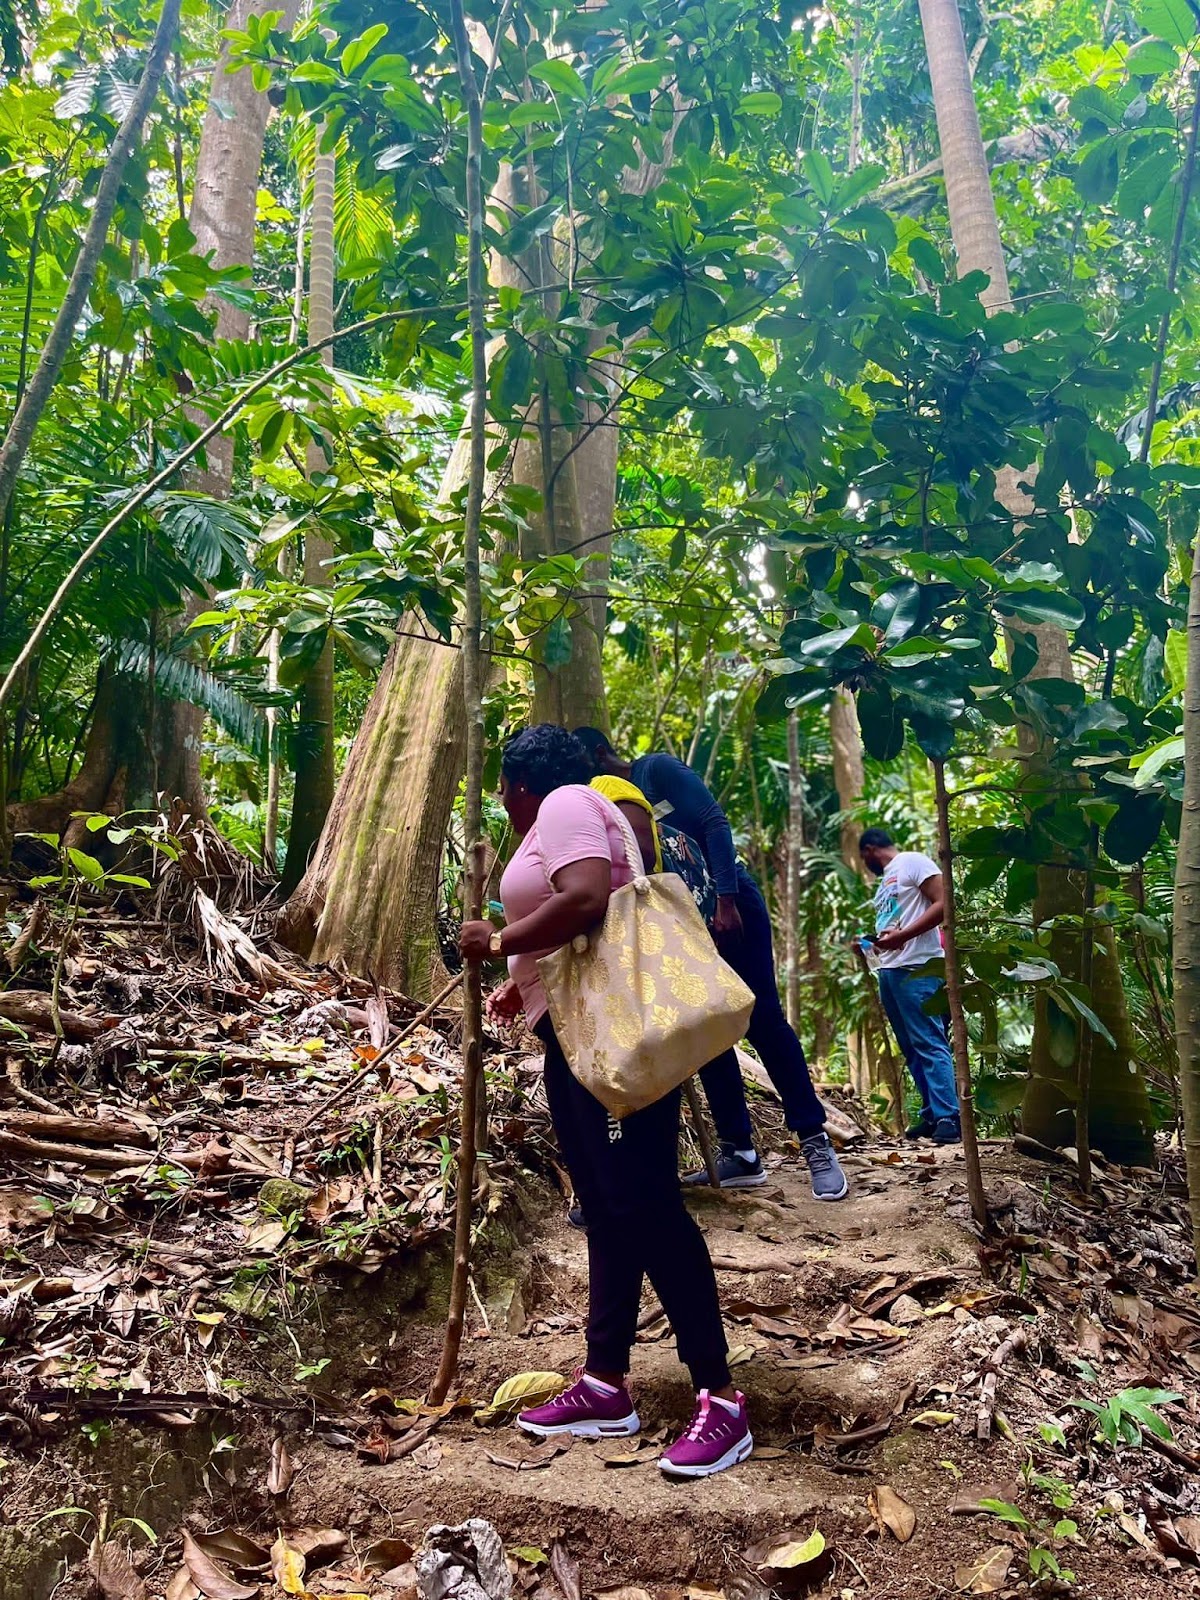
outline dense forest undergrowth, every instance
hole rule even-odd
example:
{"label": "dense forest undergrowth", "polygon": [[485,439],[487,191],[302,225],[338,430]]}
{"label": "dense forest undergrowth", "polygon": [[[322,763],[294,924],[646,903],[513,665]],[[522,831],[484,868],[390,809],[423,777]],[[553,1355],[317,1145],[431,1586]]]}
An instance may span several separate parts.
{"label": "dense forest undergrowth", "polygon": [[[497,1527],[517,1590],[547,1600],[985,1593],[1186,1593],[1200,1567],[1200,1337],[1194,1237],[1200,1222],[1200,445],[1197,315],[1200,14],[1193,0],[963,0],[612,0],[566,9],[534,0],[228,0],[0,0],[0,1313],[0,1600],[188,1600],[412,1591],[412,1553],[431,1524],[480,1514]],[[744,1468],[682,1490],[659,1480],[654,1442],[686,1397],[658,1305],[644,1300],[635,1376],[650,1443],[636,1451],[515,1444],[505,1380],[571,1371],[581,1344],[587,1277],[531,1039],[482,1028],[480,965],[457,956],[463,914],[493,916],[514,837],[495,792],[504,737],[536,721],[606,730],[620,755],[675,754],[708,785],[769,905],[783,998],[822,1090],[851,1187],[844,1202],[816,1203],[759,1063],[742,1058],[769,1177],[752,1195],[693,1192],[758,1440]],[[874,912],[857,841],[868,825],[941,862],[945,953],[932,959],[953,1041],[964,1144],[930,1148],[897,1137],[914,1106],[860,942]],[[457,1201],[473,1245],[462,1356],[444,1407],[427,1403],[451,1300]]]}
{"label": "dense forest undergrowth", "polygon": [[[745,1472],[686,1495],[660,1478],[654,1446],[687,1389],[657,1300],[647,1291],[634,1366],[644,1441],[520,1443],[492,1397],[515,1375],[570,1371],[586,1311],[586,1246],[570,1227],[535,1056],[490,1044],[492,1150],[477,1237],[467,1344],[449,1404],[423,1404],[441,1341],[449,1263],[448,1172],[460,1062],[457,1012],[387,1002],[373,986],[306,966],[210,916],[208,930],[133,917],[98,904],[76,923],[59,993],[64,1039],[51,1072],[43,1065],[52,957],[35,958],[9,1002],[28,1032],[5,1081],[0,1198],[5,1235],[4,1596],[266,1593],[282,1571],[276,1540],[307,1556],[309,1593],[387,1595],[413,1588],[409,1556],[431,1523],[486,1516],[508,1545],[518,1586],[529,1593],[736,1592],[762,1582],[835,1593],[906,1593],[916,1584],[994,1593],[1065,1590],[1109,1596],[1180,1592],[1196,1553],[1200,1316],[1194,1307],[1181,1169],[1125,1173],[1098,1160],[1093,1195],[1081,1197],[1074,1170],[986,1143],[983,1163],[993,1226],[984,1240],[972,1229],[959,1150],[920,1151],[836,1117],[853,1196],[835,1209],[813,1201],[770,1100],[756,1110],[773,1146],[768,1187],[746,1195],[699,1191],[694,1203],[716,1263],[738,1381],[754,1398],[757,1450]],[[771,1568],[809,1546],[799,1570]]]}

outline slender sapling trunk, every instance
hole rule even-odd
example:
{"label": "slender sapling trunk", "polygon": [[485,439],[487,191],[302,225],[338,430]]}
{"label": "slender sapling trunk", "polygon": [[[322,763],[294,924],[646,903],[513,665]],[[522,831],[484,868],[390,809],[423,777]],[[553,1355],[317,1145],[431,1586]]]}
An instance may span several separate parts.
{"label": "slender sapling trunk", "polygon": [[962,991],[961,971],[957,946],[957,922],[948,798],[944,760],[932,760],[935,783],[939,857],[943,875],[945,900],[944,933],[946,990],[951,1022],[951,1031],[969,1201],[974,1217],[981,1228],[986,1230],[989,1221],[986,1196],[983,1184],[976,1128]]}
{"label": "slender sapling trunk", "polygon": [[[471,389],[469,413],[470,456],[464,530],[464,616],[462,658],[467,750],[463,832],[466,840],[466,918],[471,921],[481,917],[485,875],[482,833],[482,786],[484,753],[482,615],[480,563],[480,529],[485,485],[487,375],[485,301],[484,204],[482,184],[483,125],[481,105],[462,0],[451,0],[452,33],[468,124],[466,195],[468,246],[468,318],[471,348]],[[432,1404],[443,1403],[457,1372],[469,1285],[472,1209],[477,1153],[477,1120],[483,1074],[482,1051],[482,974],[479,962],[469,961],[465,969],[462,1042],[463,1078],[456,1202],[454,1255],[447,1322],[440,1363],[429,1398]]]}

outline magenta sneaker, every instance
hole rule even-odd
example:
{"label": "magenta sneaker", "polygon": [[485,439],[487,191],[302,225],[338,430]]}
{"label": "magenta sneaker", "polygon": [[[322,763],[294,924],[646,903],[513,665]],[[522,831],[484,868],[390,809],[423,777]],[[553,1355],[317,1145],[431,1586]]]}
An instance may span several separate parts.
{"label": "magenta sneaker", "polygon": [[753,1441],[749,1428],[745,1396],[737,1393],[737,1411],[730,1410],[728,1403],[714,1397],[705,1388],[697,1396],[697,1407],[691,1424],[685,1433],[664,1452],[659,1462],[661,1470],[669,1475],[693,1478],[712,1475],[742,1462],[753,1450]]}
{"label": "magenta sneaker", "polygon": [[573,1385],[548,1403],[521,1413],[516,1420],[522,1429],[540,1437],[568,1434],[585,1438],[621,1437],[636,1434],[641,1425],[626,1387],[615,1388],[588,1377],[580,1369]]}

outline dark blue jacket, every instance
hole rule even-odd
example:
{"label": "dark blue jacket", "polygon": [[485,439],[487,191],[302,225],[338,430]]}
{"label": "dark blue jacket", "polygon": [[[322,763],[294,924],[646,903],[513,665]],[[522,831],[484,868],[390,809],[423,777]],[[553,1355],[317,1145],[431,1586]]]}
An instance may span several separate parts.
{"label": "dark blue jacket", "polygon": [[699,776],[679,759],[667,753],[653,753],[640,758],[632,764],[631,780],[646,796],[663,822],[691,837],[701,846],[720,896],[734,896],[738,891],[738,871],[732,831],[723,810]]}

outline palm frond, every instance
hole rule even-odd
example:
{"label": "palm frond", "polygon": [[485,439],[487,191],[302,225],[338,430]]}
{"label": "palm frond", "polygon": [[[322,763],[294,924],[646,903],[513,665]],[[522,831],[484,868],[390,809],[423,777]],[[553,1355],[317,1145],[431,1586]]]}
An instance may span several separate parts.
{"label": "palm frond", "polygon": [[339,161],[336,171],[334,205],[334,237],[338,258],[346,271],[377,258],[391,230],[391,216],[379,188],[367,189],[360,185],[356,170],[349,161]]}
{"label": "palm frond", "polygon": [[[260,759],[265,759],[268,742],[268,726],[265,712],[228,683],[176,650],[168,649],[156,655],[153,665],[156,689],[167,698],[198,706],[237,743]],[[117,672],[145,679],[152,669],[149,647],[143,642],[127,642],[120,648],[117,659]]]}
{"label": "palm frond", "polygon": [[186,565],[195,576],[207,582],[213,582],[227,565],[239,573],[249,571],[248,548],[257,535],[257,529],[242,513],[228,503],[200,494],[181,491],[165,491],[150,501],[152,511]]}
{"label": "palm frond", "polygon": [[[15,282],[0,285],[0,393],[15,394],[19,374],[19,362],[26,302],[26,289],[24,283]],[[39,287],[34,290],[31,303],[29,371],[33,366],[57,315],[59,296],[49,289]],[[0,0],[0,16],[6,1]]]}

